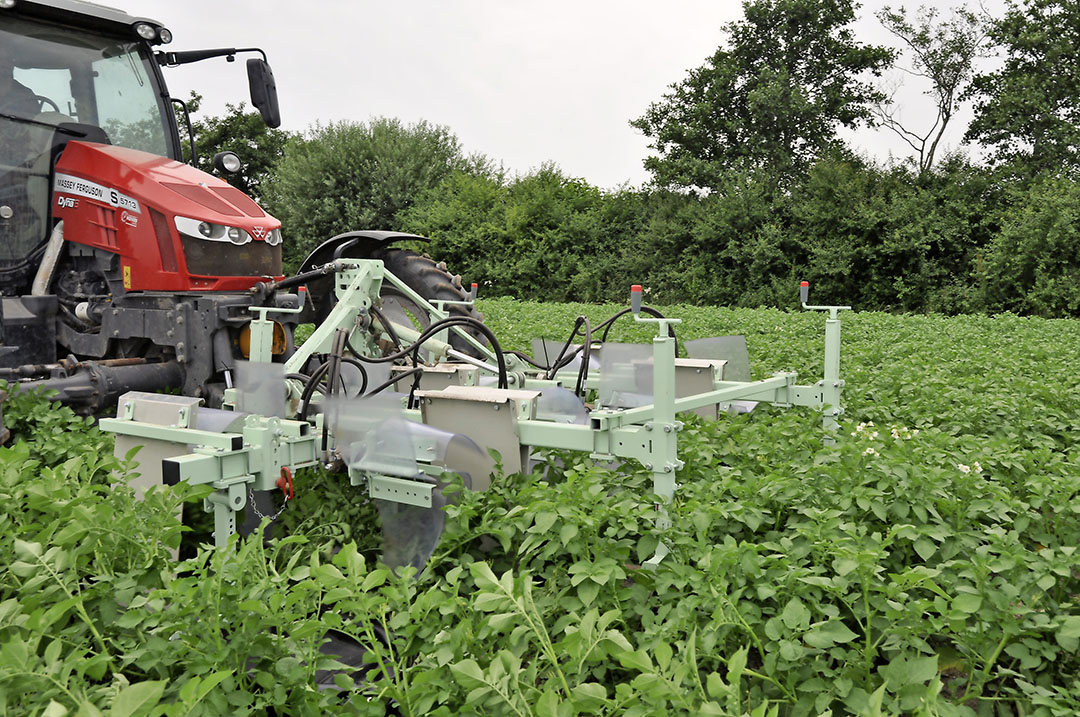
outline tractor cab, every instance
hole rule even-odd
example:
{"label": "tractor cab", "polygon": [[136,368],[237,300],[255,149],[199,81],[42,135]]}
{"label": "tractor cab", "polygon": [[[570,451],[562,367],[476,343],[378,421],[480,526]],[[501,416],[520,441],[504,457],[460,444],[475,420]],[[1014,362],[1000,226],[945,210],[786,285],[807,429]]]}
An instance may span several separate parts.
{"label": "tractor cab", "polygon": [[[95,17],[77,22],[78,14],[69,14],[59,23],[59,13],[33,12],[17,3],[11,10],[0,10],[0,148],[0,292],[13,296],[28,290],[53,224],[53,168],[65,145],[72,140],[111,144],[178,160],[181,156],[176,124],[150,43],[143,34],[159,40],[166,31],[154,22],[134,19],[118,12],[91,6]],[[84,3],[72,3],[75,10]]]}
{"label": "tractor cab", "polygon": [[0,0],[0,380],[74,380],[61,400],[80,400],[85,411],[95,410],[122,388],[143,385],[180,388],[189,395],[220,394],[236,361],[244,359],[243,341],[254,301],[299,302],[287,294],[254,298],[254,285],[282,278],[280,222],[227,182],[184,163],[176,113],[161,68],[251,52],[262,56],[246,60],[251,101],[270,127],[280,126],[275,81],[263,52],[257,48],[228,48],[165,52],[159,47],[172,41],[172,33],[158,22],[80,0]]}

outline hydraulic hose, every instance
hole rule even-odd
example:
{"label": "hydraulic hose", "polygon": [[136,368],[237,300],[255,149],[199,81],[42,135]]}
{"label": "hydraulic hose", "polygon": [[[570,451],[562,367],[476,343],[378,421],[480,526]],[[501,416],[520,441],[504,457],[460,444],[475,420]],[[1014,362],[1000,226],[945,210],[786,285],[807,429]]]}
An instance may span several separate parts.
{"label": "hydraulic hose", "polygon": [[483,334],[491,344],[492,350],[496,357],[499,371],[499,388],[508,388],[508,378],[504,354],[497,338],[489,328],[481,322],[471,317],[459,316],[452,316],[440,320],[433,323],[422,332],[416,341],[391,354],[381,357],[360,357],[364,362],[375,363],[391,362],[406,357],[417,349],[427,340],[445,328],[462,325],[471,327]]}
{"label": "hydraulic hose", "polygon": [[371,389],[366,395],[371,396],[375,395],[379,393],[400,381],[423,373],[423,367],[418,366],[400,373],[396,376],[393,376],[381,384]]}
{"label": "hydraulic hose", "polygon": [[[632,313],[632,309],[627,308],[618,312],[600,324],[597,328],[605,328],[601,338],[601,343],[606,342],[608,333],[611,327],[616,320],[628,314]],[[646,313],[653,317],[662,319],[666,317],[656,309],[646,306],[641,306],[641,312]],[[668,325],[668,333],[670,337],[676,340],[676,355],[678,355],[678,343],[674,328]]]}

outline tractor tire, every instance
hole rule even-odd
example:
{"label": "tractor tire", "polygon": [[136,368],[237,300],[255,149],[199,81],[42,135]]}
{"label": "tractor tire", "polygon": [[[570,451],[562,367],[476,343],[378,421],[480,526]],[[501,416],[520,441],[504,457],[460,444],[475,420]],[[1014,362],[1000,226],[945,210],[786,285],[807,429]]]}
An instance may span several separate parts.
{"label": "tractor tire", "polygon": [[[411,289],[427,300],[465,301],[467,297],[460,276],[450,274],[445,263],[435,261],[429,257],[408,249],[381,246],[362,254],[347,254],[351,257],[383,260],[386,269],[400,279]],[[429,324],[426,314],[388,281],[384,281],[380,295],[384,306],[399,320],[406,320],[420,330]],[[308,283],[309,296],[313,303],[311,319],[316,325],[322,324],[329,315],[336,301],[334,294],[334,284],[332,278],[321,278]],[[447,311],[454,316],[466,316],[482,321],[483,316],[470,306],[450,306]],[[450,343],[456,349],[476,357],[479,353],[459,336],[451,336]],[[482,341],[477,332],[469,330],[470,334]]]}
{"label": "tractor tire", "polygon": [[[391,247],[379,247],[371,253],[370,258],[382,260],[386,269],[410,288],[428,301],[467,301],[468,295],[463,286],[460,275],[451,275],[444,262],[436,262],[429,257],[411,250]],[[380,295],[383,302],[384,312],[388,310],[400,315],[402,311],[410,317],[417,328],[425,328],[429,323],[426,315],[402,292],[385,280]],[[473,306],[451,305],[446,308],[451,316],[463,316],[482,321],[483,317]],[[477,355],[476,350],[459,336],[451,335],[450,342],[454,348],[470,355]],[[470,330],[469,334],[480,339],[478,332]]]}

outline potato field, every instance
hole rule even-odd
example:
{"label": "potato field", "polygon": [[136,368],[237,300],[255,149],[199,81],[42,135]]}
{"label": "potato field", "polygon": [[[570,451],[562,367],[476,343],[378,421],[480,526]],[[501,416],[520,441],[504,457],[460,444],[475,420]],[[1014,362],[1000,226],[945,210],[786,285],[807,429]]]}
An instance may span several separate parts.
{"label": "potato field", "polygon": [[[448,510],[443,538],[424,573],[396,575],[378,563],[380,534],[375,508],[342,477],[311,472],[297,476],[297,496],[273,527],[274,541],[242,540],[226,552],[199,545],[202,489],[181,485],[136,501],[130,488],[113,483],[112,439],[85,420],[36,396],[9,397],[3,415],[15,437],[0,456],[0,715],[145,715],[305,714],[498,715],[1074,715],[1080,706],[1080,322],[1003,316],[946,317],[844,312],[842,363],[845,415],[832,446],[815,411],[769,407],[710,423],[689,416],[678,441],[683,467],[668,529],[658,530],[650,475],[631,463],[609,471],[580,454],[553,454],[532,474],[500,477],[487,493],[462,492]],[[794,369],[804,384],[821,378],[824,334],[822,313],[671,306],[662,311],[682,319],[678,339],[745,333],[755,378]],[[599,321],[619,307],[488,300],[479,305],[504,348],[528,349],[534,337],[562,340],[579,313]],[[328,630],[351,637],[369,649],[370,669],[362,676],[336,675],[336,688],[316,690],[316,673],[336,666],[319,648]],[[616,323],[617,340],[648,341],[652,330]],[[662,539],[672,551],[655,570],[641,567]],[[192,524],[183,532],[174,510],[185,499]]]}

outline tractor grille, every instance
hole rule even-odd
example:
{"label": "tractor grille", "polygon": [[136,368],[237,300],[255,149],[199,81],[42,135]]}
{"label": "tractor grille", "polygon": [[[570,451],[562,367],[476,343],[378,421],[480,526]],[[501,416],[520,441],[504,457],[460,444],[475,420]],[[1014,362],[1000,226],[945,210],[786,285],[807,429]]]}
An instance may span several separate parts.
{"label": "tractor grille", "polygon": [[238,246],[230,243],[198,239],[182,236],[182,244],[189,274],[208,276],[280,276],[282,271],[281,244],[272,247],[261,241],[254,241]]}
{"label": "tractor grille", "polygon": [[97,226],[100,232],[101,241],[107,246],[115,249],[119,246],[117,236],[116,215],[116,211],[111,208],[98,205],[94,205],[94,216],[90,221],[93,225]]}

